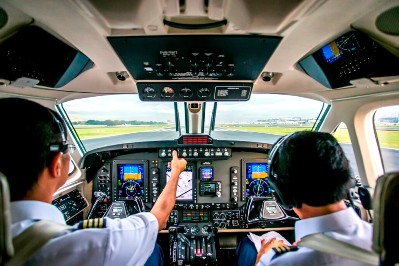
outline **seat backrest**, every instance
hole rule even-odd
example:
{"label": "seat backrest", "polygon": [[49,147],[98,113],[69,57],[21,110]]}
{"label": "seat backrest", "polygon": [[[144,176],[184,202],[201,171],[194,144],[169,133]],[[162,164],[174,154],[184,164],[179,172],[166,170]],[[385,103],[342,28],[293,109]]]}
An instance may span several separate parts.
{"label": "seat backrest", "polygon": [[381,266],[395,265],[395,263],[399,263],[399,253],[397,248],[399,239],[399,172],[389,173],[380,176],[377,180],[373,201],[374,220],[373,241],[373,249],[379,254]]}
{"label": "seat backrest", "polygon": [[0,265],[4,265],[9,258],[13,256],[14,250],[12,242],[11,231],[11,226],[10,203],[10,197],[8,183],[6,178],[4,174],[0,172]]}

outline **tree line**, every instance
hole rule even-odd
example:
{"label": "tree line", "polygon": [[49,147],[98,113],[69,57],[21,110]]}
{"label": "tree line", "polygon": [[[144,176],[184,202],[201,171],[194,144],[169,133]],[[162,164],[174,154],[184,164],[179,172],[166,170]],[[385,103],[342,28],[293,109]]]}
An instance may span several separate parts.
{"label": "tree line", "polygon": [[130,121],[122,120],[87,120],[85,121],[76,121],[71,123],[74,125],[101,125],[110,126],[129,125],[162,125],[167,124],[166,122],[148,121],[144,121],[134,120]]}

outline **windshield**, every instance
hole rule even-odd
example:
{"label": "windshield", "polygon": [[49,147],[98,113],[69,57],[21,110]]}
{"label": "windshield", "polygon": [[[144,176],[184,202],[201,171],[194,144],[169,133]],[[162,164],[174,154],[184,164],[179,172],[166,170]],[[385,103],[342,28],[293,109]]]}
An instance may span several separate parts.
{"label": "windshield", "polygon": [[211,136],[217,139],[222,139],[246,141],[251,141],[267,143],[273,143],[281,136],[300,130],[311,130],[315,124],[319,115],[323,108],[327,106],[321,102],[300,97],[283,95],[263,95],[252,94],[250,101],[240,102],[221,102],[217,103],[217,112],[215,122],[215,129]]}
{"label": "windshield", "polygon": [[[179,131],[176,125],[176,117],[181,132],[186,134],[185,123],[190,119],[186,119],[185,104],[169,102],[146,102],[140,101],[138,95],[110,95],[73,100],[62,104],[66,115],[83,145],[86,151],[111,145],[134,142],[171,140],[179,138]],[[266,95],[252,94],[250,101],[236,102],[208,102],[202,120],[204,132],[216,139],[242,141],[253,141],[267,143],[273,143],[281,136],[299,130],[311,130],[316,122],[318,116],[326,105],[321,102],[299,97],[283,95]],[[214,120],[211,117],[215,113]],[[211,126],[214,121],[214,128]]]}

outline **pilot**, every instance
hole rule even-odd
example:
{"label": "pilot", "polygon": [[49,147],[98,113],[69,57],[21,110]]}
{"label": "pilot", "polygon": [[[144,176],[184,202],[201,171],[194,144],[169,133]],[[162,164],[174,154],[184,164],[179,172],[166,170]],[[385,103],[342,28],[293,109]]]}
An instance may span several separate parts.
{"label": "pilot", "polygon": [[[66,142],[66,124],[57,113],[32,101],[16,98],[0,99],[0,119],[2,126],[0,133],[0,138],[2,142],[0,156],[0,170],[8,179],[11,197],[11,204],[12,236],[15,237],[39,220],[48,220],[66,224],[63,214],[52,204],[53,196],[62,185],[67,181],[72,150],[72,146]],[[186,161],[177,157],[177,152],[173,150],[173,158],[169,164],[171,168],[171,177],[150,212],[142,212],[123,219],[111,219],[105,218],[101,222],[104,228],[79,229],[79,224],[62,232],[48,242],[27,262],[30,265],[163,265],[162,251],[156,243],[158,233],[165,225],[174,205],[179,174],[185,169]]]}
{"label": "pilot", "polygon": [[281,138],[272,148],[269,154],[269,184],[274,189],[277,200],[285,209],[292,209],[300,219],[295,224],[295,242],[293,246],[281,248],[282,243],[275,238],[267,242],[263,241],[258,253],[252,241],[247,236],[241,241],[236,250],[236,264],[241,265],[352,265],[364,265],[358,262],[299,246],[295,246],[303,237],[312,234],[321,233],[371,251],[372,245],[372,225],[362,220],[352,207],[348,207],[345,200],[348,196],[349,189],[355,185],[349,163],[341,147],[334,137],[328,133],[305,131],[300,131]]}

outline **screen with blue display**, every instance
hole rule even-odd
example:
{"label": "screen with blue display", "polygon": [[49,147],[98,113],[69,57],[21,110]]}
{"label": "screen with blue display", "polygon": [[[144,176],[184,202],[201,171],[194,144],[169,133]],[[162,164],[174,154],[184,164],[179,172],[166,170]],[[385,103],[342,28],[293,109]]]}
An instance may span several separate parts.
{"label": "screen with blue display", "polygon": [[137,196],[143,196],[144,192],[144,164],[118,164],[117,167],[118,172],[117,185],[117,198],[120,200],[124,200],[133,199]]}
{"label": "screen with blue display", "polygon": [[334,62],[343,56],[343,55],[348,54],[352,55],[359,50],[363,48],[357,38],[355,34],[351,33],[342,36],[339,38],[321,48],[321,52],[325,61],[325,62],[329,64]]}
{"label": "screen with blue display", "polygon": [[200,173],[201,181],[209,181],[213,180],[213,167],[201,167],[200,169]]}
{"label": "screen with blue display", "polygon": [[254,196],[261,197],[270,195],[271,191],[270,187],[266,181],[268,175],[268,171],[269,165],[265,162],[247,162],[246,165],[246,196]]}

